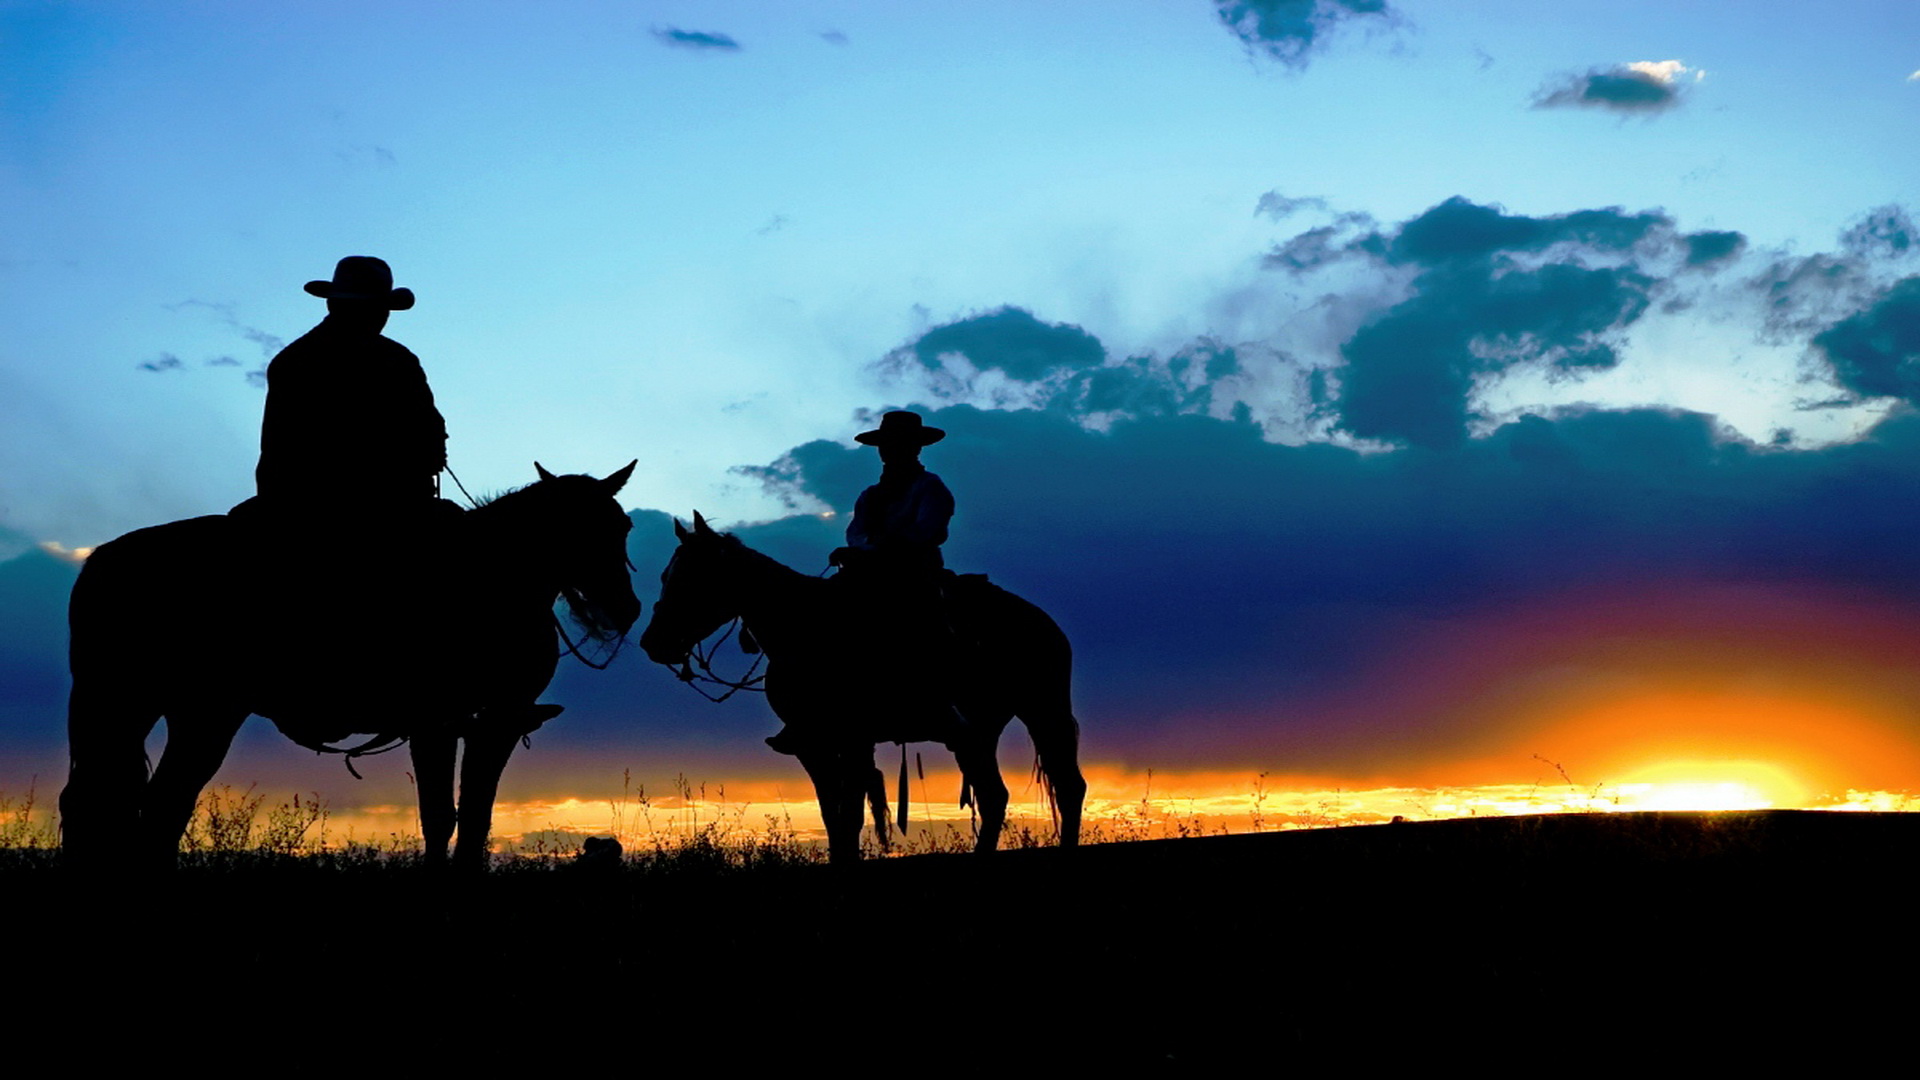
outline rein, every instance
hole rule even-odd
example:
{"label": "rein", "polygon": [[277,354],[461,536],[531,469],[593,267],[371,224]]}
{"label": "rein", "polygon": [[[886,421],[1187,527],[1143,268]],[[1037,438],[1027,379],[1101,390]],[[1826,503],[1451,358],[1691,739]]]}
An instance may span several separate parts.
{"label": "rein", "polygon": [[551,617],[557,633],[566,646],[558,655],[562,656],[570,654],[584,664],[596,670],[606,670],[617,657],[621,648],[629,641],[624,635],[618,639],[604,661],[598,662],[588,658],[580,651],[578,646],[567,633],[559,616],[556,612]]}
{"label": "rein", "polygon": [[[741,627],[741,619],[735,618],[721,635],[703,650],[702,643],[696,642],[676,670],[672,663],[660,662],[675,673],[676,678],[690,686],[710,702],[719,703],[742,691],[765,693],[763,683],[767,675],[758,671],[765,658],[764,653],[758,653],[745,675],[738,680],[729,679],[714,672],[710,662],[715,652]],[[708,692],[701,683],[710,683],[728,688],[717,696]]]}

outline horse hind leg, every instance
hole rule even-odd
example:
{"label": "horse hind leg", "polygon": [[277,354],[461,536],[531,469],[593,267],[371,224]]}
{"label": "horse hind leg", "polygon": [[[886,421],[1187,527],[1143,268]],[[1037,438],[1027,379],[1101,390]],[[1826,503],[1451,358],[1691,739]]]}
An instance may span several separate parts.
{"label": "horse hind leg", "polygon": [[1063,706],[1022,716],[1036,749],[1058,821],[1060,846],[1078,846],[1087,785],[1078,763],[1079,730],[1077,721],[1069,708]]}
{"label": "horse hind leg", "polygon": [[140,824],[140,803],[149,776],[144,741],[160,718],[158,709],[142,705],[129,695],[109,689],[101,681],[77,677],[69,698],[68,725],[70,756],[69,778],[59,798],[63,859],[76,866],[106,866],[118,862],[135,843]]}
{"label": "horse hind leg", "polygon": [[139,842],[142,858],[154,866],[172,865],[182,837],[191,819],[200,794],[216,773],[230,749],[231,742],[248,715],[245,711],[190,710],[168,713],[166,745],[141,798]]}
{"label": "horse hind leg", "polygon": [[977,853],[996,851],[1003,831],[1010,794],[1001,774],[997,758],[997,747],[1000,736],[1012,714],[982,717],[976,712],[968,712],[969,730],[953,747],[965,788],[970,793],[980,821],[975,847]]}
{"label": "horse hind leg", "polygon": [[870,771],[866,789],[866,799],[870,809],[874,833],[877,845],[882,852],[890,851],[891,845],[891,833],[888,814],[885,775],[876,764]]}

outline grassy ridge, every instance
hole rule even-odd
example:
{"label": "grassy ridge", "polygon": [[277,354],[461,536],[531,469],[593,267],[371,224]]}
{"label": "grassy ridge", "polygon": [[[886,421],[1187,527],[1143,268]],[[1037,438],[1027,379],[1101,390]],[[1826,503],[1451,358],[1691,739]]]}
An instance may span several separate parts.
{"label": "grassy ridge", "polygon": [[[1079,1061],[1188,1069],[1256,1063],[1356,1070],[1455,1060],[1528,1069],[1633,1068],[1680,1053],[1723,1061],[1816,1046],[1828,1059],[1904,1039],[1916,950],[1906,898],[1920,815],[1774,811],[1719,814],[1586,814],[1453,821],[1003,852],[988,859],[934,854],[833,869],[804,861],[642,860],[596,872],[554,861],[520,861],[480,881],[433,877],[398,856],[353,865],[271,855],[190,866],[160,882],[101,884],[16,864],[4,874],[17,923],[30,926],[22,970],[59,985],[128,985],[135,972],[188,972],[231,990],[220,997],[233,1032],[282,1030],[299,1003],[335,1017],[374,1007],[386,1022],[356,1030],[353,1044],[370,1054],[471,1051],[474,1035],[541,1030],[578,1063],[623,1046],[628,1067],[682,1054],[719,1064],[761,1054],[782,1061],[900,1053],[902,1063]],[[180,999],[116,1005],[145,1017],[167,1017]]]}

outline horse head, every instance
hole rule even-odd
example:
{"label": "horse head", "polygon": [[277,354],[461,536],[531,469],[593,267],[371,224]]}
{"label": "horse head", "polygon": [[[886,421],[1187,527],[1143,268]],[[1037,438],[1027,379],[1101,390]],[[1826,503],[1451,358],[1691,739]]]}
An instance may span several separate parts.
{"label": "horse head", "polygon": [[615,498],[637,466],[637,460],[601,480],[587,475],[554,475],[536,462],[539,481],[516,494],[532,511],[533,545],[544,551],[558,592],[565,598],[576,621],[596,640],[609,641],[622,638],[640,616],[641,604],[633,591],[625,545],[632,523]]}
{"label": "horse head", "polygon": [[697,644],[740,613],[741,599],[735,574],[728,572],[728,564],[742,546],[736,538],[714,531],[696,511],[692,530],[675,519],[674,526],[680,545],[661,574],[661,592],[639,644],[651,660],[670,665],[683,661]]}

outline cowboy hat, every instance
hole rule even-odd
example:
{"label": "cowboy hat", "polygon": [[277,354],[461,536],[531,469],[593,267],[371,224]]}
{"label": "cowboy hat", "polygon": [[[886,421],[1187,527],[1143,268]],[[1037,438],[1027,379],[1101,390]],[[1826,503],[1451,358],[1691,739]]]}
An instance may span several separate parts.
{"label": "cowboy hat", "polygon": [[416,299],[410,288],[393,288],[393,276],[388,264],[378,258],[366,256],[348,256],[338,261],[332,280],[310,280],[303,288],[311,295],[328,299],[371,300],[384,302],[390,310],[401,311],[411,309]]}
{"label": "cowboy hat", "polygon": [[911,443],[923,447],[939,441],[945,437],[945,431],[936,427],[926,426],[918,414],[907,411],[889,411],[883,415],[880,426],[876,429],[861,433],[855,436],[856,441],[865,445],[878,445],[896,443]]}

